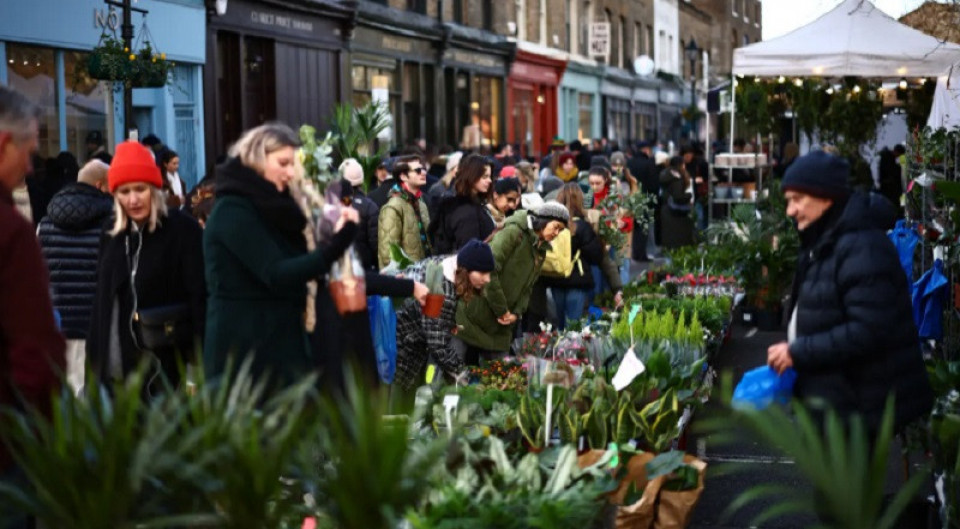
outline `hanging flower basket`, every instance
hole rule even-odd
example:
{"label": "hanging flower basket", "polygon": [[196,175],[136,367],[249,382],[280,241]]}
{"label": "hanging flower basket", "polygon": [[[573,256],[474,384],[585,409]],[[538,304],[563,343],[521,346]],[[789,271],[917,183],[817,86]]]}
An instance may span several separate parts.
{"label": "hanging flower basket", "polygon": [[166,60],[165,54],[156,52],[148,40],[144,40],[143,44],[137,52],[133,54],[117,37],[104,34],[97,45],[91,52],[86,64],[87,73],[92,79],[123,82],[132,88],[156,88],[165,86],[170,80],[169,74],[176,63]]}
{"label": "hanging flower basket", "polygon": [[126,48],[124,48],[123,43],[114,37],[108,36],[102,36],[99,44],[91,52],[86,65],[89,76],[94,79],[109,81],[126,81],[130,75]]}

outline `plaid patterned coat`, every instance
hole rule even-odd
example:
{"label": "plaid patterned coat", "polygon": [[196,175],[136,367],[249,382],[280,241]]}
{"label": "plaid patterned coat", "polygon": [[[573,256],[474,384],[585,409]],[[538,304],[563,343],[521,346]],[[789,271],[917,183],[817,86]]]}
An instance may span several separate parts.
{"label": "plaid patterned coat", "polygon": [[[456,376],[464,370],[463,359],[451,345],[452,332],[456,327],[456,314],[457,300],[454,283],[445,277],[443,284],[445,298],[439,318],[429,318],[423,315],[420,305],[414,298],[407,299],[397,313],[397,353],[395,383],[406,389],[411,389],[423,384],[428,363],[431,358],[446,376]],[[442,261],[446,256],[436,256],[418,262],[404,271],[405,277],[421,282],[425,281],[427,267],[442,267]]]}

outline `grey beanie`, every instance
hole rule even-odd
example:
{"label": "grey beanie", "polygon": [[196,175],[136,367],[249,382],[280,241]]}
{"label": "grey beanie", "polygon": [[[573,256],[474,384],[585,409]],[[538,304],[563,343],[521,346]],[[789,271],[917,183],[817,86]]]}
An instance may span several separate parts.
{"label": "grey beanie", "polygon": [[566,207],[559,202],[551,200],[543,203],[533,211],[534,215],[539,218],[547,220],[556,220],[565,224],[569,222],[570,216]]}

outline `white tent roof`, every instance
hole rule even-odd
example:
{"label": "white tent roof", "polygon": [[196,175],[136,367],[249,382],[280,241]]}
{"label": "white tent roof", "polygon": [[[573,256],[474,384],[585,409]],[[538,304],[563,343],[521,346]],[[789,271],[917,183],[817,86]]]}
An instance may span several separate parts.
{"label": "white tent roof", "polygon": [[733,73],[739,75],[772,76],[815,76],[832,77],[849,76],[872,77],[939,76],[952,65],[960,62],[960,46],[943,42],[898,22],[873,5],[870,0],[845,0],[839,5],[813,22],[780,37],[734,50]]}
{"label": "white tent roof", "polygon": [[944,128],[951,129],[960,126],[960,85],[960,77],[949,74],[938,78],[930,115],[926,124],[933,129]]}

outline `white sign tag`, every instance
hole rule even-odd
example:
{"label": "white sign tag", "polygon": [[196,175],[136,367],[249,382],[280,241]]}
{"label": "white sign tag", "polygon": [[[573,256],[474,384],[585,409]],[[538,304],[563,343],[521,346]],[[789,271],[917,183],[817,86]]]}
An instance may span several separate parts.
{"label": "white sign tag", "polygon": [[645,371],[645,365],[636,355],[632,346],[625,354],[623,359],[615,375],[612,380],[613,385],[618,392],[628,386],[634,379]]}

